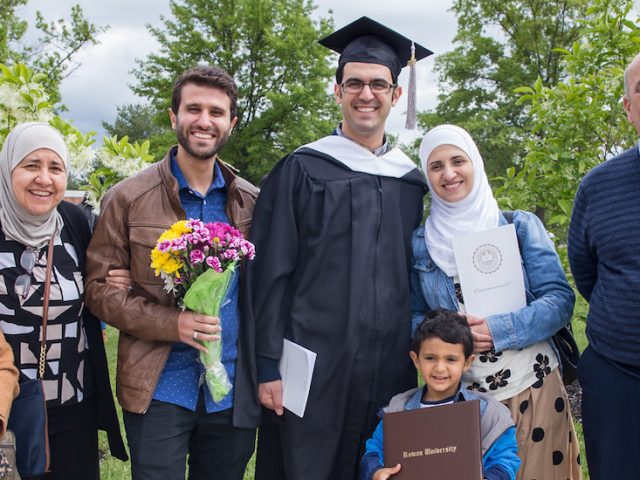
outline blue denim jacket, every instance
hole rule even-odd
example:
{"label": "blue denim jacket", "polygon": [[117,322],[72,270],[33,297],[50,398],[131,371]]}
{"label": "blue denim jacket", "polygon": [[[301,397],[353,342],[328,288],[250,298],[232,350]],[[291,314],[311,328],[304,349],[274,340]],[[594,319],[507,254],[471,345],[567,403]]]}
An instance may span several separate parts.
{"label": "blue denim jacket", "polygon": [[[516,229],[523,265],[524,280],[528,305],[518,311],[487,316],[486,320],[492,335],[496,352],[511,349],[520,349],[546,339],[551,343],[551,336],[571,319],[575,300],[575,296],[566,278],[559,259],[548,233],[538,218],[532,212],[514,211],[513,222]],[[424,236],[424,227],[420,227],[413,232],[412,241],[411,296],[413,330],[422,320],[425,313],[432,309],[441,308],[452,310],[459,310],[452,278],[447,276],[432,260],[426,247]],[[508,224],[506,220],[501,214],[500,225]]]}

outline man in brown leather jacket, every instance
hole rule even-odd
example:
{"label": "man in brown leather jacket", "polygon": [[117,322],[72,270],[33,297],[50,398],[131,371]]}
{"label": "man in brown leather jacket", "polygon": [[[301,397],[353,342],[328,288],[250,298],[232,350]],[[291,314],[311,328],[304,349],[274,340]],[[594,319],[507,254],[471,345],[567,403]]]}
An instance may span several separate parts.
{"label": "man in brown leather jacket", "polygon": [[[163,283],[150,267],[150,253],[161,233],[182,218],[198,218],[204,221],[226,221],[248,235],[257,190],[254,186],[237,176],[218,158],[217,153],[225,144],[237,120],[236,87],[232,78],[223,70],[212,67],[198,67],[184,73],[174,84],[170,118],[179,142],[163,160],[117,185],[105,195],[100,216],[87,255],[87,304],[94,314],[120,330],[117,375],[117,396],[124,411],[124,418],[131,455],[133,480],[184,478],[187,454],[191,479],[218,478],[241,480],[254,447],[255,429],[261,418],[257,398],[252,334],[243,322],[239,306],[239,268],[219,319],[178,309],[174,297],[163,289]],[[223,339],[222,359],[234,387],[221,403],[215,403],[201,381],[203,367],[198,361],[198,350],[204,348],[195,340],[217,340],[221,335]],[[105,284],[104,279],[111,269],[129,268],[133,287],[128,293]]]}

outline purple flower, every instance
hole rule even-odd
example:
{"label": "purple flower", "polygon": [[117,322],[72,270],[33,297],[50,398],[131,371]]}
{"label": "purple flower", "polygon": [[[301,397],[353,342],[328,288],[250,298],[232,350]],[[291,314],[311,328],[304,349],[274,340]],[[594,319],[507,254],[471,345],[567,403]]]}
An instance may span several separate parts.
{"label": "purple flower", "polygon": [[186,250],[187,246],[187,242],[184,237],[175,238],[172,242],[171,250],[175,251],[179,251]]}
{"label": "purple flower", "polygon": [[206,240],[200,232],[195,231],[187,235],[187,241],[192,244],[195,244],[202,243]]}
{"label": "purple flower", "polygon": [[223,271],[221,263],[218,257],[212,256],[210,256],[206,258],[206,263],[209,267],[213,268],[216,271],[221,273]]}
{"label": "purple flower", "polygon": [[186,224],[187,228],[188,228],[192,230],[196,230],[204,228],[204,224],[201,220],[197,219],[189,219]]}
{"label": "purple flower", "polygon": [[160,252],[165,252],[170,249],[171,245],[171,242],[167,240],[163,240],[163,241],[159,243],[157,247]]}
{"label": "purple flower", "polygon": [[240,250],[242,254],[242,255],[248,257],[251,261],[255,256],[255,249],[254,245],[250,242],[246,241],[242,241],[241,243]]}
{"label": "purple flower", "polygon": [[231,248],[229,248],[222,252],[223,259],[224,258],[230,260],[237,260],[239,259],[238,250]]}
{"label": "purple flower", "polygon": [[208,243],[211,237],[210,230],[206,227],[207,226],[200,221],[196,226],[195,224],[191,236],[191,243]]}
{"label": "purple flower", "polygon": [[206,260],[205,259],[204,253],[200,249],[196,249],[190,252],[190,260],[192,264],[197,264],[201,263]]}

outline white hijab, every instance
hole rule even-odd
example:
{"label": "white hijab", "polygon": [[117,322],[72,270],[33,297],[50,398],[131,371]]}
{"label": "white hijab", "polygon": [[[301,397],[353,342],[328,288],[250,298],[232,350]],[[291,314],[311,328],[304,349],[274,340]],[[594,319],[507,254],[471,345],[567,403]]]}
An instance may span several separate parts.
{"label": "white hijab", "polygon": [[11,174],[18,164],[28,155],[38,149],[45,148],[53,151],[62,159],[68,172],[67,149],[63,139],[59,132],[45,123],[31,122],[18,125],[9,133],[0,152],[0,224],[7,239],[15,240],[25,245],[36,249],[45,245],[52,236],[58,235],[64,224],[62,218],[55,208],[50,212],[43,215],[33,215],[24,209],[17,201],[12,187]]}
{"label": "white hijab", "polygon": [[[452,244],[452,238],[461,234],[497,227],[499,223],[500,210],[494,197],[485,172],[482,158],[475,143],[469,134],[463,129],[454,125],[443,124],[429,131],[422,140],[419,154],[422,168],[431,192],[431,203],[430,214],[425,223],[425,241],[431,257],[438,267],[451,277],[458,275]],[[433,150],[442,145],[452,145],[464,151],[472,161],[474,169],[474,181],[472,190],[464,199],[454,202],[449,202],[436,195],[428,177],[427,161]]]}

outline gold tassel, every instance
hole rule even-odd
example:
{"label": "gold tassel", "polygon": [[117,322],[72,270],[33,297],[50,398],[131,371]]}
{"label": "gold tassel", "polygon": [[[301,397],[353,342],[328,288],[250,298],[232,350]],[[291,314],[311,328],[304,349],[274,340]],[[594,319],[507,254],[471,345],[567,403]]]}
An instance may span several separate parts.
{"label": "gold tassel", "polygon": [[415,66],[416,62],[415,55],[415,46],[412,41],[411,48],[411,57],[407,63],[409,67],[409,73],[408,98],[406,121],[405,128],[408,129],[416,129],[416,75]]}

